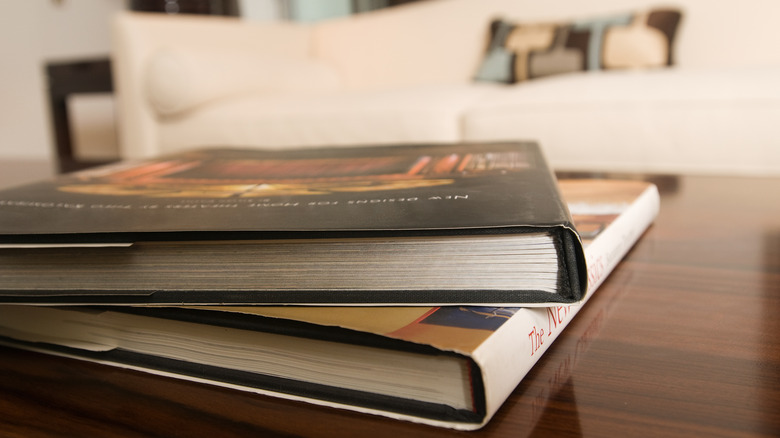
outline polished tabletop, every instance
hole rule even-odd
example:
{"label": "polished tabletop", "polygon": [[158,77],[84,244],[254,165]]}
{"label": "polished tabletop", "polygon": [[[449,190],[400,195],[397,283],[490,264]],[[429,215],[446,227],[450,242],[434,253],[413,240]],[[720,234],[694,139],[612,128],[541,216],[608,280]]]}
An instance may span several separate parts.
{"label": "polished tabletop", "polygon": [[0,348],[0,436],[259,436],[352,436],[389,437],[466,435],[476,437],[569,436],[664,436],[780,436],[780,178],[626,175],[655,181],[662,195],[661,212],[657,220],[516,389],[489,424],[478,432],[456,432],[231,390],[9,348]]}

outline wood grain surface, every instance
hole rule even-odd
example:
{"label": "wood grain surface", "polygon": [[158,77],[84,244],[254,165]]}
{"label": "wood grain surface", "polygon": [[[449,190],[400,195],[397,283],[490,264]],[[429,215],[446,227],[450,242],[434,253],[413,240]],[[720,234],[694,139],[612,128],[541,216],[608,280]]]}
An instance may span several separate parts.
{"label": "wood grain surface", "polygon": [[663,199],[659,218],[483,430],[461,433],[203,385],[84,362],[0,347],[0,436],[19,437],[56,436],[236,436],[389,437],[432,436],[664,436],[780,436],[780,204],[780,179],[689,176],[650,177],[659,187]]}

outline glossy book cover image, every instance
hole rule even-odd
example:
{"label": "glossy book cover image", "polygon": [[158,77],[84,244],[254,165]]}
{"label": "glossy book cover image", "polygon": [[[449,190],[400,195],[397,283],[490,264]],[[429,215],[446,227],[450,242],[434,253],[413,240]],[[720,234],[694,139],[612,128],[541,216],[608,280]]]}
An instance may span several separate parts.
{"label": "glossy book cover image", "polygon": [[287,398],[457,429],[476,429],[487,423],[535,363],[541,357],[656,217],[660,203],[655,186],[637,181],[561,181],[561,187],[572,210],[575,223],[582,228],[590,276],[588,294],[583,303],[542,308],[466,306],[397,307],[179,307],[50,308],[39,306],[0,306],[0,334],[11,344],[141,370]]}
{"label": "glossy book cover image", "polygon": [[0,301],[25,303],[122,304],[221,303],[244,304],[435,304],[538,305],[579,301],[585,295],[586,277],[582,246],[554,179],[536,143],[490,143],[486,144],[344,148],[275,151],[223,149],[186,152],[141,162],[120,163],[0,192],[0,268],[7,281],[0,289]]}
{"label": "glossy book cover image", "polygon": [[529,224],[553,224],[568,218],[546,164],[535,144],[505,144],[379,147],[285,150],[213,149],[179,153],[148,160],[125,162],[62,176],[57,179],[0,191],[0,237],[3,242],[46,243],[46,239],[76,242],[90,240],[98,243],[109,240],[173,239],[208,238],[208,232],[223,236],[230,232],[256,233],[249,237],[294,233],[389,231],[393,232],[462,229],[491,229]]}

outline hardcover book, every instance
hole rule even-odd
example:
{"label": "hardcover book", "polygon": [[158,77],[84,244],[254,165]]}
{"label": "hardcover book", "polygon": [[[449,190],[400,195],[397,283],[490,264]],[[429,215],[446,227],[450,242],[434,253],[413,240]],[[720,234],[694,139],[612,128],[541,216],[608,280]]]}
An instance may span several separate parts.
{"label": "hardcover book", "polygon": [[455,429],[474,430],[486,424],[522,379],[612,271],[657,215],[660,201],[655,186],[639,181],[561,181],[561,186],[583,238],[589,271],[589,291],[581,303],[542,308],[469,306],[399,307],[341,307],[273,306],[101,307],[0,305],[0,343],[248,391]]}
{"label": "hardcover book", "polygon": [[485,144],[261,151],[253,150],[205,150],[182,153],[142,162],[126,162],[0,192],[0,302],[51,304],[216,304],[422,305],[427,304],[539,305],[579,302],[584,296],[587,282],[582,245],[552,173],[535,143]]}

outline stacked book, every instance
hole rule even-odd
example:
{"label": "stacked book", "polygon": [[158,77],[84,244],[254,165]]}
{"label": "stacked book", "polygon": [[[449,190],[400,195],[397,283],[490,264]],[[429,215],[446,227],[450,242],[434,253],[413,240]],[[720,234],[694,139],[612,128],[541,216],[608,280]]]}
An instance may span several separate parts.
{"label": "stacked book", "polygon": [[164,375],[455,429],[476,429],[487,423],[511,392],[655,218],[660,204],[656,187],[639,181],[556,180],[535,143],[483,144],[321,149],[276,151],[216,149],[185,152],[149,160],[110,165],[0,192],[0,343]]}

